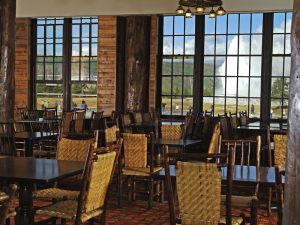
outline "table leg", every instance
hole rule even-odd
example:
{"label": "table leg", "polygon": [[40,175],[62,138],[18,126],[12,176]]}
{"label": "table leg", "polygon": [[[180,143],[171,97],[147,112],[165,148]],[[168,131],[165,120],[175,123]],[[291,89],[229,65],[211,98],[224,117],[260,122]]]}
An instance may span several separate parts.
{"label": "table leg", "polygon": [[34,212],[32,195],[33,185],[30,183],[22,183],[20,184],[19,201],[19,206],[18,219],[17,224],[22,225],[30,225],[34,224]]}
{"label": "table leg", "polygon": [[25,156],[28,157],[32,157],[33,155],[32,145],[32,141],[30,138],[26,140],[25,143]]}

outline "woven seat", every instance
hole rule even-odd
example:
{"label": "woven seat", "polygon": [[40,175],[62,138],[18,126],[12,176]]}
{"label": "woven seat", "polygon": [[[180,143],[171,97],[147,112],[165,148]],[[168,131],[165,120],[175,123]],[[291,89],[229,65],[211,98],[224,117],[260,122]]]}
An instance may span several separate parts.
{"label": "woven seat", "polygon": [[[135,198],[135,194],[136,190],[135,187],[135,183],[141,180],[147,183],[147,189],[145,192],[148,198],[148,206],[149,210],[152,207],[154,194],[161,197],[162,190],[157,191],[157,193],[154,193],[154,179],[158,176],[154,176],[163,168],[154,166],[154,145],[153,141],[154,135],[151,131],[150,135],[140,134],[123,133],[124,141],[124,167],[120,172],[122,180],[122,176],[129,176],[128,183],[128,190],[130,199]],[[151,147],[150,149],[149,160],[147,160],[147,150],[148,138]],[[123,198],[122,197],[122,182],[119,182],[119,199]],[[162,182],[157,179],[157,183],[159,186]],[[149,165],[146,164],[149,162]]]}
{"label": "woven seat", "polygon": [[[122,172],[124,175],[135,176],[148,176],[152,175],[150,173],[150,168],[123,168]],[[162,167],[154,167],[153,169],[153,173],[158,173],[161,169],[162,171]]]}
{"label": "woven seat", "polygon": [[72,199],[76,200],[78,198],[79,192],[80,191],[63,190],[65,189],[55,188],[48,188],[46,189],[40,190],[33,193],[33,198],[38,198],[49,199],[50,201],[54,198],[57,200],[69,199],[73,200]]}
{"label": "woven seat", "polygon": [[78,225],[83,223],[94,217],[105,214],[106,194],[110,183],[114,168],[115,168],[117,152],[115,151],[110,152],[98,155],[94,155],[94,151],[92,146],[90,146],[88,156],[87,162],[85,166],[84,173],[84,178],[81,190],[79,196],[78,201],[70,200],[61,201],[52,205],[43,207],[35,212],[36,214],[48,216],[53,217],[57,217],[62,219],[66,219],[75,221],[75,224]]}
{"label": "woven seat", "polygon": [[[36,214],[41,214],[45,216],[62,218],[70,220],[75,220],[76,218],[76,214],[78,206],[78,202],[74,200],[68,200],[64,201],[61,201],[53,205],[49,206],[46,208],[39,209]],[[81,222],[85,222],[94,217],[101,215],[103,212],[102,208],[98,210],[94,210],[90,212],[85,213],[85,212],[82,213],[81,218],[80,217]]]}

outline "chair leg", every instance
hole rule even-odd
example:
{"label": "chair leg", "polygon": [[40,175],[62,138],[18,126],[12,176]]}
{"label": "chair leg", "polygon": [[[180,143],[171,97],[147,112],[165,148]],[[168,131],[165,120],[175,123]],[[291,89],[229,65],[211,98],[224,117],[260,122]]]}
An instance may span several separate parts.
{"label": "chair leg", "polygon": [[136,182],[133,176],[132,185],[132,190],[133,188],[132,197],[133,201],[137,200],[136,199]]}
{"label": "chair leg", "polygon": [[272,188],[269,188],[268,191],[268,199],[267,208],[267,212],[268,218],[271,214],[271,208],[272,204],[271,206],[272,200]]}
{"label": "chair leg", "polygon": [[164,193],[165,191],[164,185],[164,181],[163,180],[159,183],[161,183],[161,189],[160,198],[160,202],[163,203],[165,199]]}
{"label": "chair leg", "polygon": [[[62,217],[61,221],[61,225],[66,225],[66,219],[63,219]],[[77,225],[79,225],[79,223],[74,223]]]}
{"label": "chair leg", "polygon": [[148,194],[149,192],[148,201],[148,209],[151,209],[153,204],[153,193],[154,183],[153,178],[150,178],[149,182],[148,183]]}
{"label": "chair leg", "polygon": [[252,225],[256,225],[257,223],[257,215],[258,201],[253,199],[251,205],[251,219],[250,224]]}
{"label": "chair leg", "polygon": [[55,225],[56,223],[57,218],[56,217],[52,217],[51,220],[51,224]]}
{"label": "chair leg", "polygon": [[105,225],[106,219],[106,211],[105,207],[107,206],[104,206],[104,208],[103,212],[100,216],[99,224],[101,225]]}
{"label": "chair leg", "polygon": [[128,200],[131,201],[132,201],[132,179],[133,178],[129,177],[127,183],[128,181],[127,187],[128,185]]}
{"label": "chair leg", "polygon": [[122,207],[122,176],[119,172],[118,177],[118,183],[117,181],[118,185],[118,206],[119,208]]}

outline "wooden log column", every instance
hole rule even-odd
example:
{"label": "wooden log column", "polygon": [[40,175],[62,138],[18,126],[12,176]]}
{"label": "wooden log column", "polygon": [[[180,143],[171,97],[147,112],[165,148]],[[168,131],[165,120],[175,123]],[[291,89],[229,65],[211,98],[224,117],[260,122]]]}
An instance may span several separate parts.
{"label": "wooden log column", "polygon": [[300,207],[300,148],[300,77],[300,0],[294,0],[294,9],[292,27],[292,33],[291,44],[292,50],[291,63],[292,61],[291,70],[290,82],[289,99],[289,113],[288,124],[289,128],[288,133],[287,154],[286,165],[286,175],[284,203],[283,218],[283,224],[285,225],[300,224],[300,215],[299,211]]}
{"label": "wooden log column", "polygon": [[0,58],[0,122],[8,122],[13,120],[14,114],[15,87],[15,33],[16,11],[16,0],[0,0],[0,51],[1,49]]}
{"label": "wooden log column", "polygon": [[148,111],[149,81],[149,74],[150,52],[150,40],[151,20],[151,16],[130,16],[126,18],[126,26],[125,49],[125,65],[124,104],[125,110],[135,111]]}

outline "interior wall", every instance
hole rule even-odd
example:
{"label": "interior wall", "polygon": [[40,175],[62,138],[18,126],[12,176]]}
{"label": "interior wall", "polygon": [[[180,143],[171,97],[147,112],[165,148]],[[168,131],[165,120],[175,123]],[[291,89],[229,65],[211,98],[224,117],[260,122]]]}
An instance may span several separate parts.
{"label": "interior wall", "polygon": [[[119,15],[148,14],[174,14],[179,0],[108,0],[52,0],[17,0],[17,17],[41,17],[62,16],[60,17],[77,16],[102,15]],[[225,10],[229,12],[258,11],[270,11],[293,10],[293,0],[223,0]]]}

